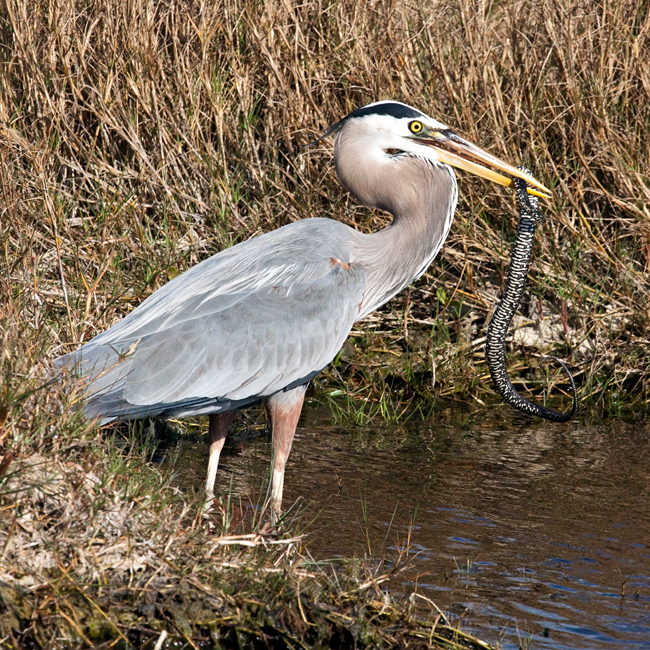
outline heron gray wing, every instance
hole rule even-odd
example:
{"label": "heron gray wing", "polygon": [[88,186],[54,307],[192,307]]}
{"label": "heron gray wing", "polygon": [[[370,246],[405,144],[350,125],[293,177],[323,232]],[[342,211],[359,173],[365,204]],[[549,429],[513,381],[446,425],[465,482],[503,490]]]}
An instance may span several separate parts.
{"label": "heron gray wing", "polygon": [[73,355],[59,360],[59,364],[75,362],[91,379],[87,412],[108,419],[115,417],[134,417],[166,411],[165,405],[191,403],[199,412],[202,400],[226,400],[239,403],[253,397],[269,395],[319,371],[333,359],[343,343],[359,311],[366,280],[364,269],[349,263],[349,229],[331,220],[308,219],[238,245],[209,259],[164,286],[116,326],[96,337]]}
{"label": "heron gray wing", "polygon": [[208,315],[186,321],[177,328],[169,329],[142,342],[133,357],[133,368],[126,377],[122,396],[132,404],[173,403],[200,397],[210,398],[215,397],[237,401],[253,396],[270,395],[328,364],[333,359],[345,340],[357,315],[365,281],[365,274],[358,266],[347,269],[330,265],[327,273],[317,279],[285,288],[265,288],[247,295],[245,299],[224,310],[219,310],[212,318]]}

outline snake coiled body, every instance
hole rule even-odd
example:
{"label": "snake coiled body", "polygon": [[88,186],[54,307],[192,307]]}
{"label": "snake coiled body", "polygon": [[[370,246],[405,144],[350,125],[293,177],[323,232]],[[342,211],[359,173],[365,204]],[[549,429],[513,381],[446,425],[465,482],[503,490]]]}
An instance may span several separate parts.
{"label": "snake coiled body", "polygon": [[525,182],[515,178],[517,200],[520,210],[520,215],[503,297],[497,306],[488,327],[486,346],[486,359],[495,386],[506,402],[522,412],[538,416],[551,421],[560,422],[567,422],[576,414],[578,405],[577,389],[571,373],[563,362],[553,357],[544,358],[539,367],[549,358],[558,362],[567,374],[572,387],[573,401],[572,408],[566,413],[559,412],[534,403],[520,395],[513,385],[507,373],[505,355],[505,339],[512,319],[519,305],[525,286],[530,263],[536,226],[545,220],[537,208],[537,199],[528,195]]}

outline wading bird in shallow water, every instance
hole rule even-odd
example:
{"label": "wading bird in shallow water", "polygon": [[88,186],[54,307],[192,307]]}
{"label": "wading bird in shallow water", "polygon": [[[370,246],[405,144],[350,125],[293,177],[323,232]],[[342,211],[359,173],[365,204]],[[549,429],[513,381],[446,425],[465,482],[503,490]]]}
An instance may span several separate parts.
{"label": "wading bird in shallow water", "polygon": [[376,309],[426,271],[448,235],[458,198],[454,166],[507,186],[513,180],[489,169],[486,165],[548,191],[534,178],[462,139],[442,123],[402,103],[384,100],[355,110],[324,132],[335,136],[334,161],[339,180],[361,204],[390,212],[394,218],[390,226],[374,234],[361,233],[335,220],[310,217],[233,246],[196,265],[156,291],[124,319],[73,352],[57,359],[57,365],[75,368],[88,382],[84,412],[102,422],[158,417],[209,416],[209,460],[205,494],[212,497],[220,453],[236,410],[264,401],[272,425],[273,465],[270,500],[274,514],[280,513],[285,469],[308,382],[333,360],[355,323]]}

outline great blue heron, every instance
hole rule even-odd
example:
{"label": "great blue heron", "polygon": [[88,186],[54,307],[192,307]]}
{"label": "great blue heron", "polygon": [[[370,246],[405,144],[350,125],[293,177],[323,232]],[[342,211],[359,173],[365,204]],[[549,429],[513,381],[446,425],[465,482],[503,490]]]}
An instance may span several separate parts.
{"label": "great blue heron", "polygon": [[205,260],[158,289],[125,318],[72,353],[57,359],[57,365],[74,367],[89,380],[84,412],[104,423],[114,420],[209,415],[209,462],[205,491],[212,498],[220,453],[236,410],[263,401],[271,420],[273,447],[271,502],[274,513],[280,513],[285,469],[308,383],[337,355],[354,323],[376,309],[425,272],[447,237],[458,200],[454,166],[507,186],[512,180],[483,166],[488,165],[548,192],[537,180],[457,136],[444,124],[401,102],[383,101],[358,108],[328,129],[324,135],[335,134],[334,161],[339,180],[363,205],[388,211],[394,218],[390,226],[373,234],[361,233],[337,221],[323,218],[304,219],[236,245]]}

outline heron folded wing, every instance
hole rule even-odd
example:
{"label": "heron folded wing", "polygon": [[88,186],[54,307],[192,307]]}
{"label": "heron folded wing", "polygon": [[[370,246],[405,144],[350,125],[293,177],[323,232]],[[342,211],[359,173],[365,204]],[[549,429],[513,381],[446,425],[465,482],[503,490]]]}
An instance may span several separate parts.
{"label": "heron folded wing", "polygon": [[200,318],[192,318],[175,328],[167,329],[142,341],[133,357],[132,366],[125,379],[122,397],[132,404],[172,403],[195,398],[219,398],[241,400],[253,396],[269,395],[325,366],[333,359],[345,340],[355,319],[365,283],[365,272],[354,265],[347,271],[340,267],[330,268],[325,276],[306,283],[297,283],[288,288],[265,288],[250,294],[224,311],[219,310],[212,318],[206,308]]}
{"label": "heron folded wing", "polygon": [[88,383],[85,412],[104,421],[118,417],[131,418],[167,413],[196,414],[237,407],[314,375],[336,355],[357,315],[366,282],[365,270],[351,263],[350,253],[356,232],[337,221],[316,218],[300,221],[232,247],[196,265],[155,292],[124,319],[72,353],[56,360],[56,365],[76,368]]}

